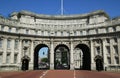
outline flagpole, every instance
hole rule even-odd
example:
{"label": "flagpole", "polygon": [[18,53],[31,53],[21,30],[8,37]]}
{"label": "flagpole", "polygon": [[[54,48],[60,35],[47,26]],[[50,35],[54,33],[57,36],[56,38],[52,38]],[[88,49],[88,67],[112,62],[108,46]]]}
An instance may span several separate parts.
{"label": "flagpole", "polygon": [[64,9],[63,6],[64,8],[63,1],[63,0],[61,0],[61,15],[65,14],[64,13]]}

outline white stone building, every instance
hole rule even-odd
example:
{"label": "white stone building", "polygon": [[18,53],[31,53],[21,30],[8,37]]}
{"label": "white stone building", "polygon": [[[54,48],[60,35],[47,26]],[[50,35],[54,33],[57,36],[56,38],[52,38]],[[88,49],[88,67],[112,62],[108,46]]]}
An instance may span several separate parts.
{"label": "white stone building", "polygon": [[[26,70],[29,69],[38,69],[38,52],[40,48],[44,47],[48,47],[49,51],[49,69],[64,69],[62,68],[74,70],[75,69],[92,70],[96,70],[99,65],[101,70],[113,70],[120,69],[120,18],[118,17],[119,18],[110,19],[108,15],[104,12],[104,11],[101,10],[89,13],[80,15],[47,15],[37,14],[30,12],[27,11],[13,12],[9,18],[5,18],[1,16],[0,17],[0,70],[20,70],[24,68],[24,65]],[[64,59],[60,65],[56,62],[58,58],[56,57],[59,57],[59,59]],[[60,53],[60,57],[58,56]]]}

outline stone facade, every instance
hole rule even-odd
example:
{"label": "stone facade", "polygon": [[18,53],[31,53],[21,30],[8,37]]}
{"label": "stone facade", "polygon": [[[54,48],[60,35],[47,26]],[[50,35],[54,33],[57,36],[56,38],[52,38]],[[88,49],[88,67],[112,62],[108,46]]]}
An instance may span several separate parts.
{"label": "stone facade", "polygon": [[[103,59],[103,69],[112,70],[117,69],[115,68],[120,69],[120,22],[120,18],[118,17],[119,18],[110,19],[108,15],[103,11],[99,10],[100,11],[97,11],[85,14],[79,15],[45,15],[37,14],[30,12],[27,11],[15,12],[11,14],[10,18],[5,18],[1,16],[0,19],[0,70],[20,70],[22,65],[21,60],[24,55],[27,55],[30,59],[29,65],[29,69],[33,69],[34,67],[34,58],[35,60],[34,54],[36,46],[40,44],[44,44],[45,45],[49,48],[50,52],[50,69],[54,69],[54,50],[57,46],[62,44],[63,45],[67,46],[69,48],[70,56],[70,69],[72,69],[79,68],[82,64],[84,60],[81,59],[83,55],[87,55],[87,53],[82,53],[81,51],[85,49],[87,49],[85,47],[81,48],[75,48],[80,44],[82,44],[88,47],[90,51],[90,69],[92,70],[96,70],[96,66],[95,57],[98,55],[102,57]],[[25,51],[24,47],[28,47]],[[76,56],[81,53],[81,56]]]}

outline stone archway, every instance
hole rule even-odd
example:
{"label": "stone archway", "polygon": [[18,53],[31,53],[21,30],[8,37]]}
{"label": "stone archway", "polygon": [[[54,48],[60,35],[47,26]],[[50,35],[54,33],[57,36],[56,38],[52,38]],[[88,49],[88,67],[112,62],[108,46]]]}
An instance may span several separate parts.
{"label": "stone archway", "polygon": [[[35,47],[34,52],[34,70],[43,69],[49,69],[50,67],[50,62],[49,57],[50,59],[49,47],[45,44],[39,44]],[[43,64],[43,62],[39,64],[39,61],[38,63],[39,59],[39,55],[38,57],[39,53],[39,50],[44,47],[48,47],[47,61],[47,64],[45,61]],[[44,52],[43,51],[43,53],[44,53]]]}
{"label": "stone archway", "polygon": [[79,45],[75,46],[74,51],[74,63],[75,69],[87,70],[91,70],[91,61],[90,48],[85,44],[77,44]]}
{"label": "stone archway", "polygon": [[70,53],[69,49],[66,45],[62,44],[61,44],[57,46],[56,47],[54,50],[54,68],[57,69],[70,69]]}

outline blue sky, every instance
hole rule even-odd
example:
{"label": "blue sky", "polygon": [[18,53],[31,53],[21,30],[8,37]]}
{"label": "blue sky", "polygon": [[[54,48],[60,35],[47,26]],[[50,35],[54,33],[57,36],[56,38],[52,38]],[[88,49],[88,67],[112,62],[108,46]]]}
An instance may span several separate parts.
{"label": "blue sky", "polygon": [[[46,57],[48,54],[48,47],[44,47],[40,49],[39,52],[39,57],[42,58]],[[44,51],[44,55],[43,53]]]}
{"label": "blue sky", "polygon": [[[16,11],[26,10],[31,11],[36,13],[41,14],[59,15],[60,13],[60,1],[62,0],[1,0],[0,3],[0,14],[2,14],[2,15],[7,17],[11,12]],[[64,13],[65,15],[72,14],[82,14],[97,10],[101,10],[101,9],[108,13],[110,17],[113,17],[120,16],[120,0],[64,0]]]}

